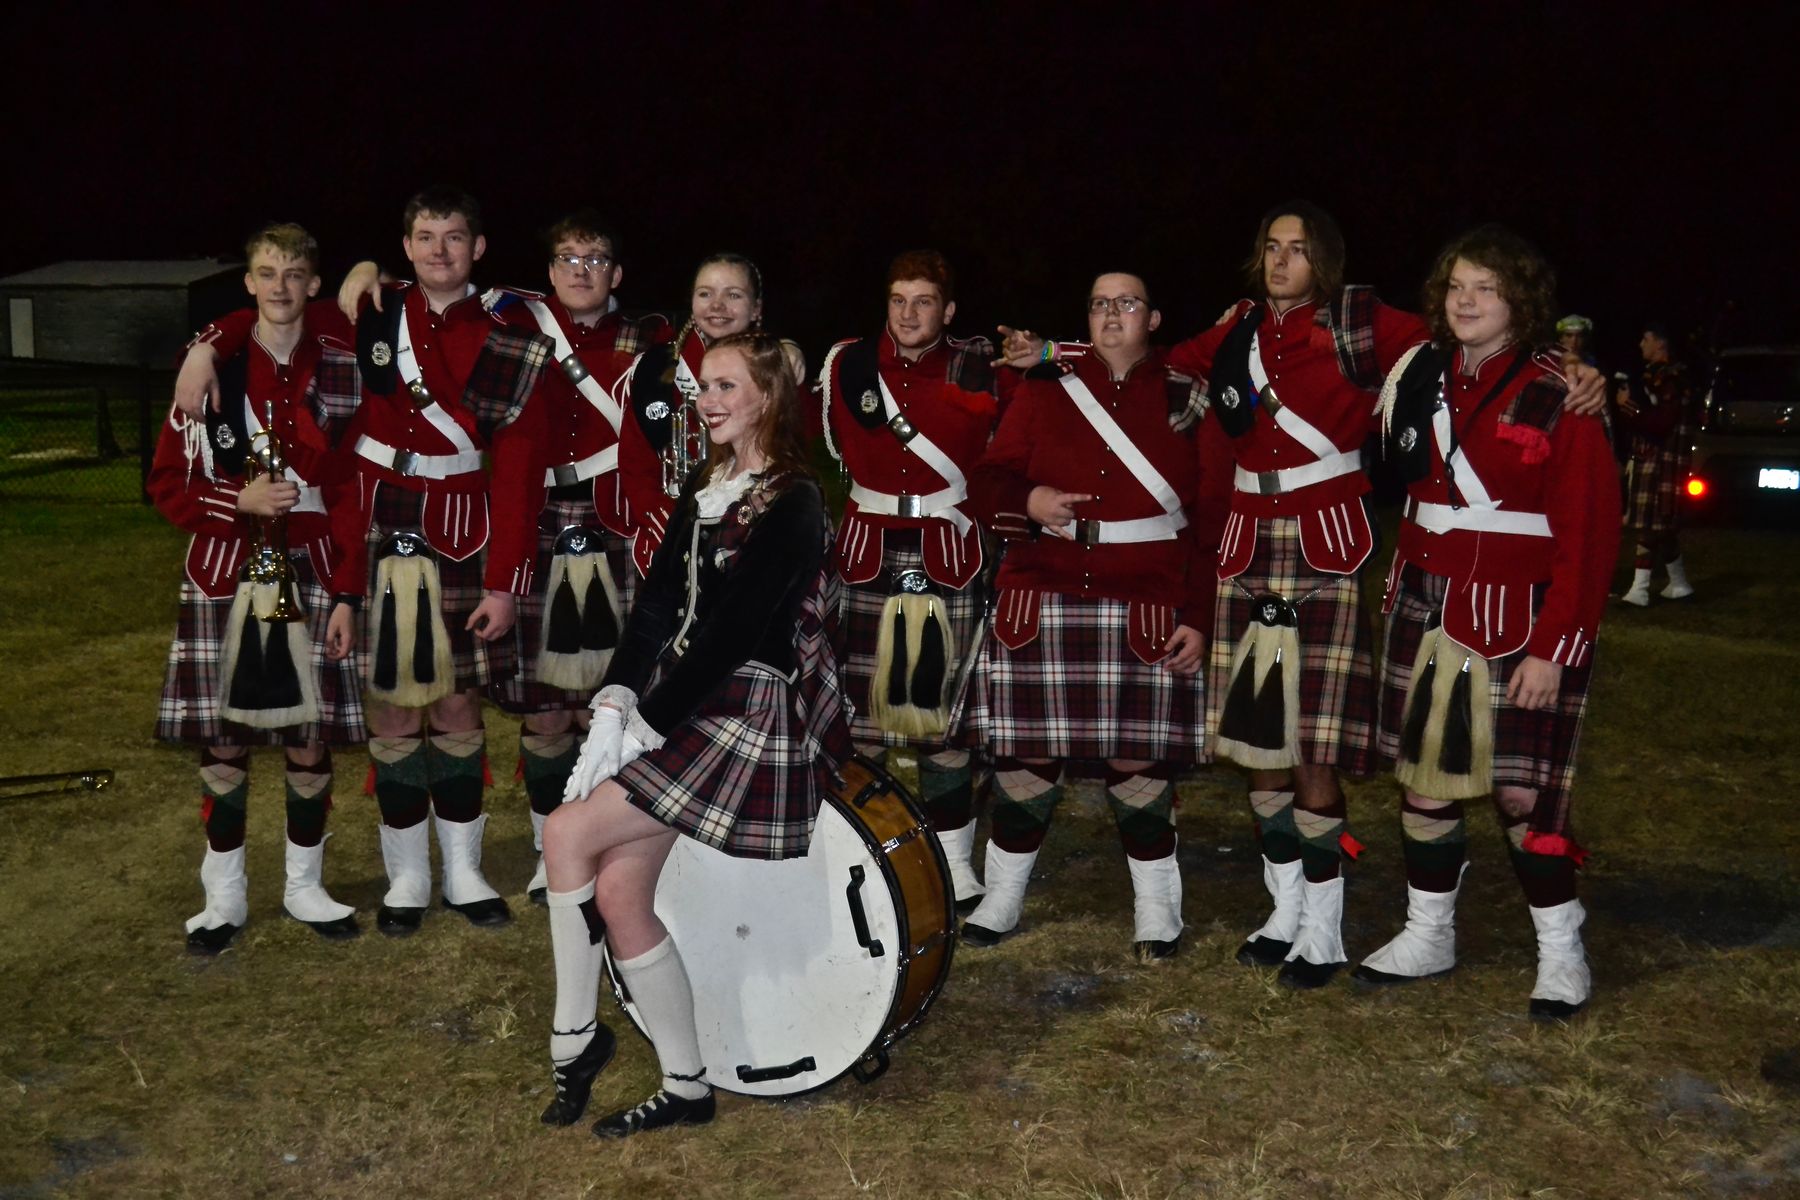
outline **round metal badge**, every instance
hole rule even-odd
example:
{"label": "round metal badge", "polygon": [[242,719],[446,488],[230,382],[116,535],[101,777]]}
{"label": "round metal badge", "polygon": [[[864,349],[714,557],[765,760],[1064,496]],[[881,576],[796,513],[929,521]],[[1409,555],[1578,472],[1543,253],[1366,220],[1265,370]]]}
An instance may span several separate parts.
{"label": "round metal badge", "polygon": [[384,341],[377,341],[371,346],[370,355],[371,362],[378,367],[387,367],[392,361],[392,348]]}
{"label": "round metal badge", "polygon": [[1406,426],[1400,432],[1397,439],[1398,448],[1403,452],[1410,452],[1418,442],[1418,430],[1412,426]]}
{"label": "round metal badge", "polygon": [[1227,410],[1235,410],[1241,402],[1240,394],[1234,386],[1227,386],[1220,397],[1220,402]]}
{"label": "round metal badge", "polygon": [[647,405],[645,411],[646,415],[649,419],[659,421],[668,417],[670,413],[670,407],[668,403],[662,400],[656,400]]}
{"label": "round metal badge", "polygon": [[220,449],[231,449],[237,442],[236,435],[230,426],[221,424],[215,428],[214,439]]}
{"label": "round metal badge", "polygon": [[873,390],[866,390],[859,399],[861,410],[864,414],[874,414],[881,406],[880,396]]}
{"label": "round metal badge", "polygon": [[1283,596],[1273,593],[1266,593],[1256,597],[1253,603],[1255,618],[1261,624],[1271,627],[1280,626],[1297,627],[1298,621],[1297,608]]}
{"label": "round metal badge", "polygon": [[930,588],[929,580],[924,571],[917,569],[907,569],[900,572],[896,580],[898,591],[913,594],[923,594]]}

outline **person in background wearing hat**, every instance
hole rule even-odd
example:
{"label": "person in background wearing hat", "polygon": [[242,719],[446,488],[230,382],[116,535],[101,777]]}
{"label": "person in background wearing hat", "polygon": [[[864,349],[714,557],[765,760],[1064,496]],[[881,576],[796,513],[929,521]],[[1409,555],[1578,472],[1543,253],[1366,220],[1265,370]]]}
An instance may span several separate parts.
{"label": "person in background wearing hat", "polygon": [[1628,605],[1647,608],[1651,601],[1650,587],[1655,566],[1664,565],[1668,583],[1658,594],[1666,600],[1691,598],[1695,592],[1688,578],[1678,538],[1680,492],[1688,476],[1694,440],[1699,428],[1700,391],[1688,366],[1672,356],[1672,340],[1665,325],[1655,322],[1646,324],[1639,346],[1644,365],[1641,374],[1618,387],[1615,393],[1620,425],[1627,438],[1630,478],[1625,523],[1637,536],[1633,583],[1619,598]]}
{"label": "person in background wearing hat", "polygon": [[1558,319],[1555,330],[1564,354],[1590,366],[1596,366],[1596,359],[1591,347],[1593,323],[1589,318],[1576,314],[1570,314]]}

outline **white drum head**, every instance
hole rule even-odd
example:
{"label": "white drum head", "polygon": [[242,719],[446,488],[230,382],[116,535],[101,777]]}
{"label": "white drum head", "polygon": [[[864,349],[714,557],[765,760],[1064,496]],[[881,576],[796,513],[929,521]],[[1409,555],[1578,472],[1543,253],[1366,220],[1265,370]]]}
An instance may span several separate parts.
{"label": "white drum head", "polygon": [[[850,1069],[872,1049],[894,1005],[904,953],[896,902],[880,864],[850,822],[829,802],[822,804],[808,855],[780,862],[734,858],[685,836],[678,838],[660,875],[655,907],[678,947],[694,990],[699,1041],[708,1083],[723,1090],[757,1096],[788,1096],[822,1087]],[[860,944],[847,894],[855,868],[861,870],[860,899],[871,947]],[[621,1004],[641,1032],[643,1023],[634,1003]],[[607,958],[616,993],[618,980]]]}

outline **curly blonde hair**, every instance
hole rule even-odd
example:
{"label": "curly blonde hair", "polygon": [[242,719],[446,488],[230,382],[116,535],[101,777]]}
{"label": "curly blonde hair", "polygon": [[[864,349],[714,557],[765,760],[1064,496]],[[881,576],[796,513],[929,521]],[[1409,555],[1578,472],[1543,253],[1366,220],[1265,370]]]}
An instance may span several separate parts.
{"label": "curly blonde hair", "polygon": [[1423,288],[1423,314],[1436,341],[1447,346],[1456,342],[1444,309],[1450,277],[1458,260],[1495,273],[1500,297],[1509,306],[1511,341],[1526,348],[1551,342],[1556,302],[1555,298],[1556,278],[1553,268],[1536,247],[1518,234],[1498,224],[1487,224],[1456,237],[1441,252]]}

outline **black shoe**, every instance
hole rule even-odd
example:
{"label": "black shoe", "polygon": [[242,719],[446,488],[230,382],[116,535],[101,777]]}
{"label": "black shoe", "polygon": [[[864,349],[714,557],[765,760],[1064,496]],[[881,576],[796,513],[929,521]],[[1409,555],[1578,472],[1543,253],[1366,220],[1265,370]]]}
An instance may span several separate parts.
{"label": "black shoe", "polygon": [[1566,1022],[1584,1010],[1585,1002],[1578,1004],[1570,1004],[1559,1000],[1532,998],[1529,1003],[1529,1016],[1532,1020]]}
{"label": "black shoe", "polygon": [[354,916],[347,916],[336,920],[315,922],[303,920],[287,913],[290,918],[308,926],[321,936],[329,940],[344,941],[358,938],[362,931]]}
{"label": "black shoe", "polygon": [[1370,987],[1384,987],[1399,986],[1447,976],[1455,969],[1452,967],[1422,975],[1403,975],[1385,972],[1371,968],[1364,964],[1359,964],[1352,972],[1351,979],[1359,984]]}
{"label": "black shoe", "polygon": [[954,901],[954,911],[959,915],[966,915],[974,911],[980,904],[985,895],[979,894]]}
{"label": "black shoe", "polygon": [[383,904],[377,912],[377,927],[380,932],[391,937],[404,937],[412,935],[419,929],[425,909],[414,907],[392,907]]}
{"label": "black shoe", "polygon": [[488,927],[505,925],[511,922],[511,912],[503,898],[497,896],[491,899],[476,901],[465,904],[457,904],[444,899],[443,906],[448,910],[459,913],[466,917],[472,925]]}
{"label": "black shoe", "polygon": [[998,931],[966,921],[961,925],[961,939],[964,944],[980,947],[991,947],[1013,934],[1017,930]]}
{"label": "black shoe", "polygon": [[698,1099],[686,1099],[659,1089],[650,1099],[634,1108],[613,1113],[595,1123],[592,1128],[594,1135],[601,1138],[621,1138],[648,1131],[678,1125],[701,1125],[713,1121],[716,1106],[714,1093],[709,1089],[706,1095]]}
{"label": "black shoe", "polygon": [[616,1037],[608,1026],[596,1023],[594,1036],[578,1056],[567,1064],[553,1068],[553,1079],[556,1095],[541,1115],[540,1121],[547,1125],[567,1127],[580,1119],[588,1104],[593,1084],[598,1074],[611,1062],[616,1050]]}
{"label": "black shoe", "polygon": [[1139,962],[1150,962],[1174,957],[1180,949],[1181,939],[1179,933],[1175,939],[1163,941],[1153,940],[1142,940],[1134,943],[1134,952]]}
{"label": "black shoe", "polygon": [[228,923],[211,929],[201,928],[188,933],[186,940],[187,947],[190,953],[211,957],[216,956],[229,948],[233,939],[242,927]]}
{"label": "black shoe", "polygon": [[1327,986],[1345,963],[1315,964],[1303,958],[1296,958],[1285,963],[1277,978],[1282,985],[1301,990],[1310,990]]}
{"label": "black shoe", "polygon": [[1257,936],[1246,941],[1237,952],[1236,959],[1241,965],[1275,968],[1283,964],[1292,948],[1293,943]]}
{"label": "black shoe", "polygon": [[547,887],[545,888],[534,888],[528,890],[528,898],[531,903],[543,907],[547,907]]}

